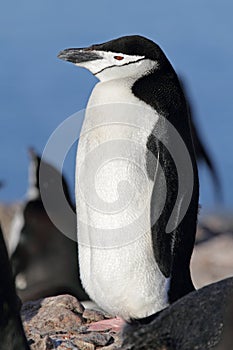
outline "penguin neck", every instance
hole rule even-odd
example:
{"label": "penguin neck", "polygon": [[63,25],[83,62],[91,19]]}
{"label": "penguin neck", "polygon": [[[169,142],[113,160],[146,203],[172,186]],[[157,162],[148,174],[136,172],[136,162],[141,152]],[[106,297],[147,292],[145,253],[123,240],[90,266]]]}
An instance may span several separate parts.
{"label": "penguin neck", "polygon": [[130,78],[123,78],[121,79],[115,79],[97,83],[93,90],[88,103],[88,107],[93,107],[99,105],[115,103],[140,103],[140,101],[132,92],[132,87],[136,79]]}
{"label": "penguin neck", "polygon": [[38,185],[38,171],[39,163],[38,159],[33,159],[35,160],[32,160],[29,166],[29,175],[28,173],[29,184],[28,189],[26,195],[26,199],[29,200],[35,200],[39,198],[40,196]]}
{"label": "penguin neck", "polygon": [[138,96],[133,92],[134,85],[144,77],[150,76],[154,74],[154,69],[151,67],[142,75],[140,71],[135,73],[135,75],[128,76],[124,77],[120,77],[115,79],[103,80],[97,83],[94,88],[91,95],[88,103],[88,107],[91,107],[108,103],[123,103],[143,105],[147,104],[148,105],[146,101],[144,101]]}

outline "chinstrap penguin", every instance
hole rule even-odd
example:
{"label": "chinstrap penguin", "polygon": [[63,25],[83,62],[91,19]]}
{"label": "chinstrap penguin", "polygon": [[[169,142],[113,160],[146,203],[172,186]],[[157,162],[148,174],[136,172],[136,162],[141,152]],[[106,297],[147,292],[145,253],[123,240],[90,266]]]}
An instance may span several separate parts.
{"label": "chinstrap penguin", "polygon": [[[113,315],[119,316],[127,320],[146,317],[159,311],[194,289],[190,274],[189,266],[195,238],[199,192],[198,175],[188,112],[185,98],[176,73],[160,47],[152,41],[140,36],[127,36],[86,48],[65,49],[58,54],[59,58],[90,70],[100,81],[94,88],[89,99],[82,132],[79,141],[76,165],[76,204],[78,220],[78,235],[84,237],[89,244],[82,244],[79,238],[79,261],[82,284],[91,298],[101,307]],[[149,185],[149,198],[139,196],[131,202],[134,209],[145,200],[149,214],[143,223],[144,233],[127,245],[106,248],[103,234],[103,247],[91,243],[95,238],[96,219],[91,207],[80,194],[83,184],[79,182],[81,169],[84,163],[85,185],[93,182],[92,173],[99,164],[93,164],[102,156],[104,161],[104,154],[98,154],[98,147],[106,143],[111,147],[111,140],[115,138],[122,139],[122,145],[118,142],[119,150],[125,151],[124,139],[135,135],[134,131],[128,129],[123,124],[114,129],[117,135],[112,135],[112,129],[105,124],[108,116],[112,117],[111,107],[112,105],[113,121],[117,111],[125,122],[132,121],[138,110],[141,111],[140,119],[142,132],[137,135],[142,146],[139,152],[131,148],[129,161],[120,165],[131,183],[139,183],[141,193],[148,192],[139,178],[134,162],[139,162],[141,169],[147,176]],[[154,136],[155,129],[167,136],[166,121],[176,129],[188,150],[193,172],[192,195],[183,219],[179,222],[186,190],[179,199],[176,214],[177,226],[168,234],[166,229],[178,197],[178,175],[175,162],[164,143]],[[103,173],[103,182],[117,183],[119,172],[114,165],[110,172]],[[165,180],[166,191],[164,200],[165,204],[157,220],[154,223],[154,213],[158,210],[157,206],[165,191],[161,184]],[[104,193],[106,201],[110,207],[115,197],[111,191],[100,188]],[[95,108],[109,107],[105,115],[100,113],[95,116]],[[89,159],[88,154],[97,149],[96,158]],[[158,162],[163,170],[164,178],[158,170]],[[154,117],[147,120],[147,110]],[[120,230],[114,229],[114,235],[120,235]],[[88,221],[82,222],[80,216],[85,216]],[[118,223],[112,219],[113,228]],[[105,125],[100,127],[101,118]],[[121,223],[125,217],[120,217]],[[100,232],[96,229],[96,236]],[[132,209],[131,216],[135,215]],[[144,130],[146,124],[146,136]]]}
{"label": "chinstrap penguin", "polygon": [[59,211],[59,204],[58,181],[62,179],[63,187],[66,198],[72,208],[74,208],[69,192],[66,180],[62,174],[52,165],[42,160],[39,154],[31,148],[29,150],[30,161],[29,168],[29,183],[25,201],[15,214],[10,231],[9,247],[10,259],[18,293],[23,302],[49,296],[67,293],[74,295],[81,301],[89,299],[81,285],[77,263],[78,258],[77,253],[77,242],[68,238],[61,232],[57,228],[50,219],[44,207],[40,192],[39,175],[40,167],[43,166],[43,178],[46,185],[47,195],[53,200],[55,213],[62,220],[66,219]]}

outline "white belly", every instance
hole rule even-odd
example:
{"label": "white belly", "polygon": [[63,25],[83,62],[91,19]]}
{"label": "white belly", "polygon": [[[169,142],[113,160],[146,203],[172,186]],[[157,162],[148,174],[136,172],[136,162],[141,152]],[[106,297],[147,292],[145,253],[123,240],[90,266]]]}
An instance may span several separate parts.
{"label": "white belly", "polygon": [[92,299],[102,308],[113,315],[119,315],[125,319],[145,317],[154,313],[162,309],[167,306],[166,284],[166,280],[160,271],[154,259],[149,235],[145,235],[136,241],[126,246],[115,249],[90,249],[89,247],[79,246],[79,253],[81,276],[82,283]]}
{"label": "white belly", "polygon": [[146,145],[147,139],[159,117],[153,109],[149,108],[131,95],[126,81],[101,83],[96,86],[89,101],[79,142],[76,165],[76,201],[78,220],[79,259],[81,278],[84,287],[92,299],[101,307],[112,314],[119,315],[125,318],[134,317],[144,317],[158,311],[166,306],[166,279],[160,271],[156,263],[152,249],[150,207],[153,181],[147,177],[146,160]]}

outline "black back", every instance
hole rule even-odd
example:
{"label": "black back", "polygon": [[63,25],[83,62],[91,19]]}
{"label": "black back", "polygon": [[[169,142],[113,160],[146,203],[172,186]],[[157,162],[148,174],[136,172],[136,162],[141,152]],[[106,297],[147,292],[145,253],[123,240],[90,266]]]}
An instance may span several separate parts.
{"label": "black back", "polygon": [[[153,180],[154,176],[154,172],[151,173],[151,160],[150,151],[156,158],[159,153],[159,160],[165,174],[167,190],[166,202],[163,211],[158,220],[152,227],[152,234],[155,257],[158,264],[161,270],[166,277],[171,277],[169,297],[171,303],[194,289],[191,279],[189,265],[195,239],[196,227],[198,208],[199,190],[198,175],[189,117],[186,101],[176,73],[167,59],[158,49],[158,45],[154,45],[154,52],[151,57],[159,57],[158,66],[151,74],[145,76],[136,81],[132,89],[134,95],[149,105],[153,107],[156,111],[173,125],[183,140],[189,152],[193,167],[194,183],[192,198],[185,216],[182,221],[174,231],[170,234],[166,233],[166,227],[177,198],[178,188],[178,179],[176,166],[171,156],[165,146],[155,137],[153,132],[149,137],[147,142],[148,154],[147,160],[148,168],[148,174]],[[165,134],[167,131],[162,120],[159,120],[155,127]],[[159,185],[160,179],[155,179],[158,183],[154,190],[159,191]],[[167,137],[169,143],[169,134]]]}

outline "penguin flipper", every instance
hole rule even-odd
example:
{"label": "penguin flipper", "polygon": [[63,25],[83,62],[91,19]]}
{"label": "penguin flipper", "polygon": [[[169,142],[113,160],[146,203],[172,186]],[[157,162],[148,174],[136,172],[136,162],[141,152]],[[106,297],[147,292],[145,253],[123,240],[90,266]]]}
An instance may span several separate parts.
{"label": "penguin flipper", "polygon": [[[150,168],[150,176],[154,181],[154,185],[151,198],[151,229],[153,248],[155,259],[161,271],[165,277],[169,277],[171,273],[172,251],[173,233],[166,233],[166,226],[175,203],[176,197],[176,192],[178,187],[178,182],[175,165],[165,146],[159,140],[152,136],[148,139],[147,146],[148,149],[155,158],[157,158],[157,166],[152,171],[152,162],[150,162],[150,155],[147,156],[147,167]],[[171,171],[174,173],[171,177]],[[177,186],[173,186],[175,182]]]}
{"label": "penguin flipper", "polygon": [[[168,292],[169,302],[173,302],[194,289],[190,274],[190,270],[189,266],[194,244],[196,229],[197,208],[196,203],[198,203],[198,187],[197,178],[194,174],[194,189],[189,207],[183,219],[172,232],[168,233],[166,228],[177,199],[178,187],[179,186],[176,166],[171,156],[165,146],[159,141],[154,139],[147,145],[149,149],[153,150],[153,153],[157,158],[161,166],[154,174],[154,186],[151,201],[151,229],[154,255],[157,263],[161,271],[165,277],[170,278],[170,283]],[[165,202],[162,210],[157,220],[154,220],[154,213],[159,212],[162,201],[161,194],[166,192]],[[178,209],[176,214],[177,218],[180,214],[180,209],[183,205],[181,197],[177,207]],[[161,185],[165,179],[165,186]]]}

